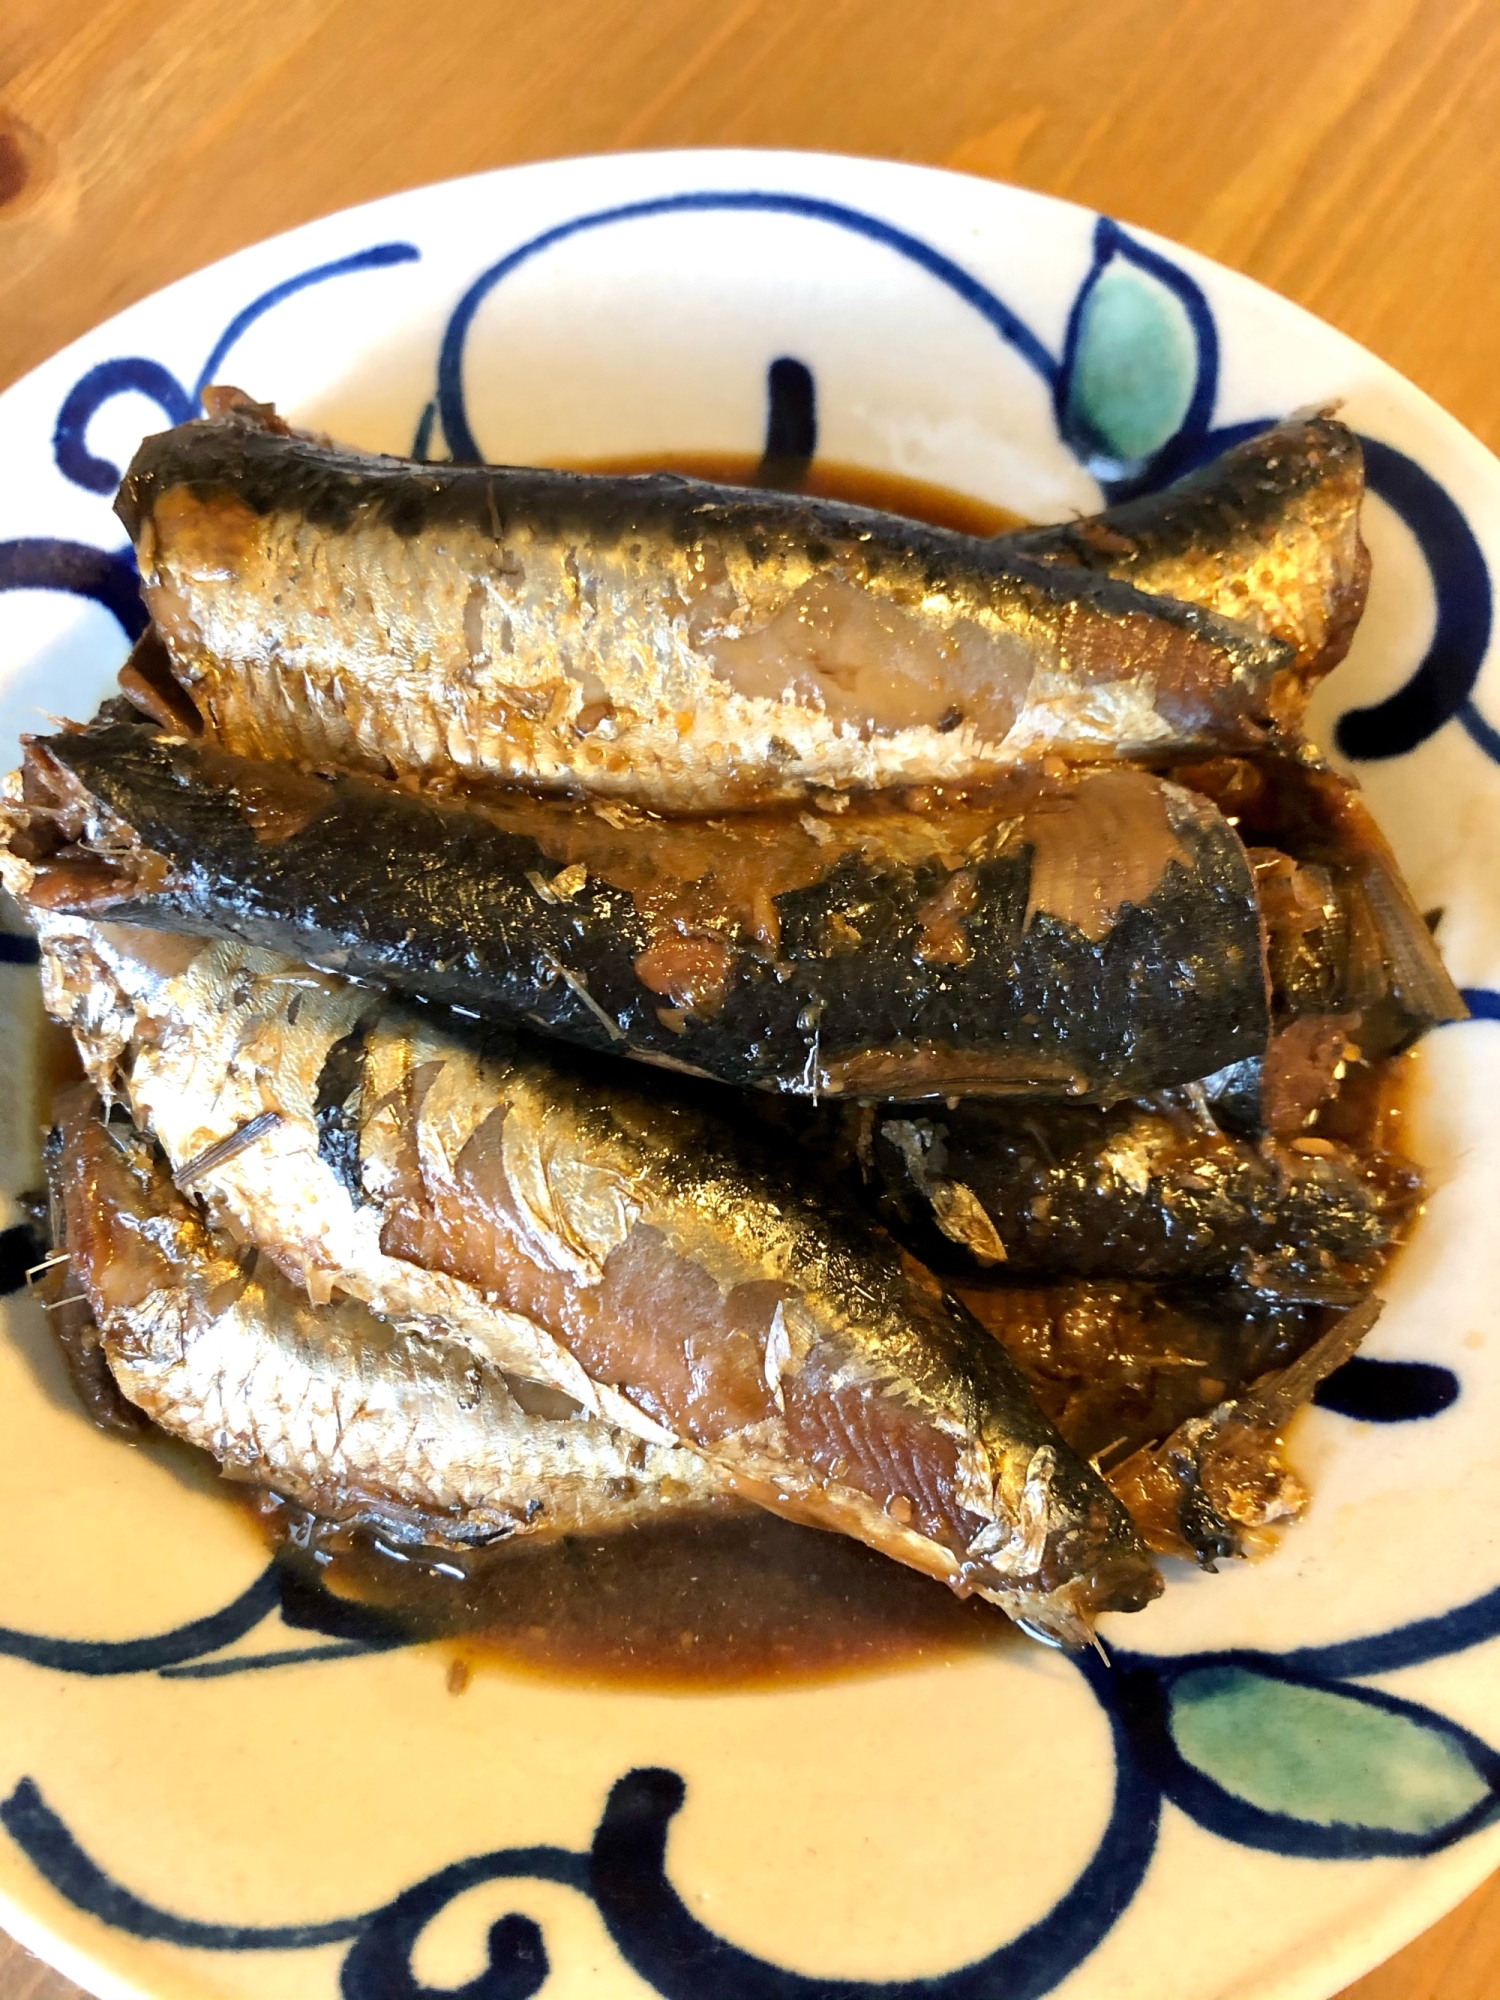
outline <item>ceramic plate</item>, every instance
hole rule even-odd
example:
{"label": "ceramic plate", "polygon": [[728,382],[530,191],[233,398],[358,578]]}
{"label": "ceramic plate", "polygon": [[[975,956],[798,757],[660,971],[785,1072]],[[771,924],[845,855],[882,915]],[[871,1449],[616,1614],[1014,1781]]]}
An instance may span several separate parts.
{"label": "ceramic plate", "polygon": [[[1500,689],[1484,676],[1500,537],[1500,465],[1424,396],[1344,337],[1247,281],[1142,232],[1024,191],[917,168],[811,155],[708,151],[556,162],[409,193],[320,222],[233,257],[120,314],[0,397],[0,748],[44,713],[88,714],[143,619],[110,495],[139,436],[189,415],[202,383],[229,378],[302,421],[371,448],[542,462],[666,451],[757,451],[768,424],[812,426],[827,457],[948,485],[1045,521],[1169,478],[1289,411],[1337,398],[1368,448],[1374,588],[1354,652],[1318,697],[1316,732],[1364,781],[1475,1016],[1424,1044],[1409,1129],[1434,1191],[1346,1409],[1311,1410],[1294,1441],[1315,1501],[1272,1561],[1212,1577],[1180,1569],[1148,1613],[1105,1621],[1114,1668],[1024,1647],[778,1692],[661,1695],[484,1671],[455,1699],[438,1647],[378,1648],[335,1602],[292,1590],[232,1509],[155,1458],[94,1434],[72,1403],[21,1275],[27,1254],[13,1195],[36,1180],[35,980],[29,939],[2,938],[7,1318],[0,1363],[0,1922],[99,1993],[165,2000],[525,2000],[915,2000],[1322,2000],[1438,1916],[1500,1860],[1500,1230],[1500,869]],[[767,395],[770,364],[794,359],[807,377],[795,411]]]}

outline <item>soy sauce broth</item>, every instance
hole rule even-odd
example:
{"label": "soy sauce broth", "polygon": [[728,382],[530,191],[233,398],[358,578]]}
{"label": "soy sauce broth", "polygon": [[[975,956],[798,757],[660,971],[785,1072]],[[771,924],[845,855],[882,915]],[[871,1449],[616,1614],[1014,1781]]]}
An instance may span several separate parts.
{"label": "soy sauce broth", "polygon": [[693,1521],[647,1526],[604,1537],[500,1544],[485,1552],[397,1551],[368,1531],[328,1529],[296,1511],[262,1501],[256,1510],[263,1526],[324,1590],[387,1614],[401,1637],[444,1642],[452,1649],[455,1692],[470,1671],[491,1667],[568,1681],[678,1692],[765,1689],[920,1666],[1011,1643],[1014,1629],[1001,1611],[978,1600],[960,1601],[942,1586],[843,1537],[787,1523],[758,1510],[732,1505]]}

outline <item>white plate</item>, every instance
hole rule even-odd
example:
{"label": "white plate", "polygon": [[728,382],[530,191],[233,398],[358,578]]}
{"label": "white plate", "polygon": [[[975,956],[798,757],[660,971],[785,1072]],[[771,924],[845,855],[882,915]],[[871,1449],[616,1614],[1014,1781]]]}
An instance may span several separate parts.
{"label": "white plate", "polygon": [[[913,167],[803,154],[700,152],[556,162],[417,191],[336,216],[237,255],[120,314],[0,397],[0,748],[45,712],[85,715],[107,688],[139,613],[109,495],[139,435],[184,415],[203,380],[233,379],[294,417],[376,449],[468,447],[510,462],[760,446],[770,361],[790,356],[811,370],[823,454],[956,487],[1043,519],[1099,504],[1099,476],[1160,482],[1248,426],[1335,397],[1372,447],[1374,590],[1354,652],[1318,698],[1315,727],[1356,764],[1477,1017],[1424,1045],[1412,1136],[1435,1190],[1369,1353],[1427,1369],[1382,1380],[1440,1412],[1377,1425],[1314,1409],[1296,1437],[1315,1503],[1273,1561],[1215,1577],[1175,1573],[1164,1602],[1109,1629],[1115,1672],[1032,1649],[792,1691],[668,1697],[482,1673],[456,1701],[437,1648],[374,1651],[286,1619],[273,1574],[232,1509],[92,1431],[71,1404],[34,1306],[11,1302],[0,1370],[0,1922],[97,1991],[176,2000],[398,2000],[455,1988],[470,2000],[618,2000],[655,1993],[677,2000],[1321,2000],[1439,1915],[1500,1861],[1500,1404],[1500,1147],[1491,1113],[1500,1079],[1500,691],[1486,688],[1490,575],[1500,557],[1500,465],[1392,370],[1293,306],[1190,253],[1036,194]],[[5,1199],[35,1179],[34,973],[0,965]]]}

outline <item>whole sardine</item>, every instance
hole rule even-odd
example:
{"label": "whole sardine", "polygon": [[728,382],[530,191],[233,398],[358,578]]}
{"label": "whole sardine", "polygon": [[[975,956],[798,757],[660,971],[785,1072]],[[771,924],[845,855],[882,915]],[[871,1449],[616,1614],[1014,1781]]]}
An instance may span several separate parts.
{"label": "whole sardine", "polygon": [[55,1203],[64,1218],[70,1290],[84,1290],[111,1374],[129,1400],[163,1429],[214,1454],[229,1477],[265,1486],[325,1517],[371,1525],[400,1541],[469,1547],[508,1538],[597,1533],[713,1506],[728,1484],[697,1453],[625,1435],[599,1421],[566,1413],[566,1399],[552,1393],[557,1414],[535,1413],[545,1396],[453,1345],[396,1328],[350,1296],[315,1305],[267,1259],[215,1231],[174,1185],[160,1155],[129,1126],[105,1123],[92,1086],[82,1086],[60,1108],[60,1143],[50,1157]]}
{"label": "whole sardine", "polygon": [[1016,1108],[972,1104],[927,1116],[908,1108],[880,1117],[873,1152],[896,1226],[924,1220],[984,1264],[1020,1273],[1143,1279],[1217,1279],[1278,1299],[1352,1306],[1372,1282],[1420,1200],[1421,1180],[1416,1170],[1390,1156],[1319,1138],[1252,1142],[1223,1131],[1202,1105],[1176,1094],[1153,1108],[1125,1103],[1109,1110],[1057,1105]]}
{"label": "whole sardine", "polygon": [[344,1290],[376,1311],[463,1346],[504,1371],[560,1388],[588,1411],[648,1441],[697,1449],[739,1494],[789,1517],[847,1533],[962,1591],[979,1591],[1035,1631],[1075,1644],[1100,1609],[1138,1607],[1160,1588],[1122,1508],[1048,1425],[1003,1350],[876,1226],[765,1159],[710,1117],[598,1075],[575,1075],[508,1041],[484,1053],[358,987],[236,942],[213,945],[39,912],[44,988],[53,1014],[71,1024],[95,1082],[122,1099],[214,1216],[296,1273],[316,1300]]}
{"label": "whole sardine", "polygon": [[1368,588],[1369,558],[1358,527],[1364,488],[1363,454],[1356,434],[1329,415],[1289,419],[1227,452],[1174,485],[1073,523],[1022,531],[1001,538],[1007,548],[1041,561],[1084,567],[1155,594],[1200,604],[1284,642],[1294,650],[1296,676],[1305,692],[1345,656],[1362,613]]}
{"label": "whole sardine", "polygon": [[220,747],[251,756],[319,761],[395,776],[457,773],[620,797],[668,810],[703,811],[834,788],[967,780],[1044,752],[1087,758],[1255,747],[1284,716],[1292,654],[1282,643],[1207,611],[1010,551],[1003,544],[832,501],[676,478],[438,465],[356,454],[295,432],[235,391],[209,391],[214,416],[145,440],[122,486],[116,507],[135,545],[147,600],[178,679]]}
{"label": "whole sardine", "polygon": [[157,734],[146,724],[113,723],[30,741],[12,828],[14,886],[33,904],[169,929],[236,936],[413,996],[723,1081],[815,1096],[1079,1095],[1112,1100],[1186,1081],[1263,1051],[1268,1025],[1261,924],[1251,870],[1237,835],[1207,801],[1142,771],[1113,767],[1047,776],[1031,772],[965,795],[856,799],[842,812],[749,812],[714,821],[657,820],[623,808],[508,795],[460,804],[346,776],[314,777]]}

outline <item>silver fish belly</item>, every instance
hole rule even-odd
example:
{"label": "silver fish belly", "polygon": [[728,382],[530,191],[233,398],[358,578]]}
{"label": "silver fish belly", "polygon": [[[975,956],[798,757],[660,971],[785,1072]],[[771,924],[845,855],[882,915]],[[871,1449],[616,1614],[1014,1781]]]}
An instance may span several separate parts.
{"label": "silver fish belly", "polygon": [[326,1518],[367,1525],[398,1541],[465,1547],[513,1538],[602,1533],[659,1517],[701,1511],[722,1496],[726,1482],[694,1452],[633,1439],[587,1417],[527,1412],[502,1372],[453,1346],[393,1326],[347,1295],[318,1306],[266,1259],[214,1231],[172,1182],[160,1155],[130,1127],[102,1123],[97,1097],[85,1086],[63,1107],[52,1178],[66,1227],[69,1285],[86,1293],[110,1372],[127,1397],[161,1428],[213,1454],[228,1477],[266,1487]]}
{"label": "silver fish belly", "polygon": [[212,1213],[295,1272],[315,1299],[341,1290],[513,1373],[563,1389],[585,1410],[647,1441],[699,1451],[740,1495],[792,1518],[849,1534],[1070,1644],[1084,1640],[1099,1609],[1137,1607],[1160,1587],[1123,1509],[1050,1427],[1001,1349],[880,1231],[761,1164],[712,1118],[594,1076],[575,1075],[513,1044],[480,1054],[438,1027],[386,1007],[377,996],[252,947],[200,944],[39,913],[48,1005],[71,1025],[98,1085],[122,1097]]}

